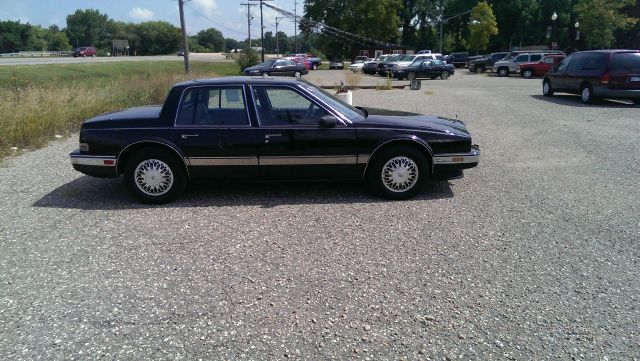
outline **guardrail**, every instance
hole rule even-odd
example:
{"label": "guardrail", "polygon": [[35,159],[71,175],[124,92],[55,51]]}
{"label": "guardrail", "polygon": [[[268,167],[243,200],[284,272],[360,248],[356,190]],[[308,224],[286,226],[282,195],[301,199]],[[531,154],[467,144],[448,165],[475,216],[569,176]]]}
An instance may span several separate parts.
{"label": "guardrail", "polygon": [[68,56],[72,56],[74,52],[70,51],[20,51],[22,52],[6,53],[0,53],[0,57],[47,57]]}

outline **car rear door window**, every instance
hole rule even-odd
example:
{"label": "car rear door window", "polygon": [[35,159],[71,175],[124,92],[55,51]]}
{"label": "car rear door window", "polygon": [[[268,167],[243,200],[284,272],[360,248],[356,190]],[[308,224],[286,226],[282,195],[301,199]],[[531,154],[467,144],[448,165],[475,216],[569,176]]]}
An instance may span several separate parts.
{"label": "car rear door window", "polygon": [[189,126],[189,125],[204,126],[249,126],[250,124],[246,110],[242,87],[238,86],[230,87],[201,87],[188,89],[185,93],[179,108],[178,116],[176,118],[176,125]]}
{"label": "car rear door window", "polygon": [[592,54],[587,54],[583,57],[582,66],[582,70],[589,71],[593,71],[602,70],[604,67],[604,54],[600,53],[590,53]]}
{"label": "car rear door window", "polygon": [[529,59],[529,55],[527,54],[521,54],[516,57],[514,61],[516,63],[527,62]]}
{"label": "car rear door window", "polygon": [[542,59],[542,55],[540,54],[532,54],[530,58],[531,63],[532,62],[539,61]]}

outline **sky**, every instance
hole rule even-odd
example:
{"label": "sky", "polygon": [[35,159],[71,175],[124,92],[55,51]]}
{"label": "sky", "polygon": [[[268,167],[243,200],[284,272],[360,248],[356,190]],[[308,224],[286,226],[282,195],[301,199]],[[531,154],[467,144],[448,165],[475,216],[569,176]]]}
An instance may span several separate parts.
{"label": "sky", "polygon": [[[66,26],[66,16],[75,12],[76,9],[95,9],[115,20],[135,23],[161,20],[169,22],[179,27],[180,23],[177,0],[22,0],[0,0],[0,20],[19,20],[24,23],[46,27],[55,24],[62,28]],[[185,20],[188,34],[193,35],[203,29],[213,27],[221,31],[226,38],[233,38],[237,40],[243,40],[247,38],[247,22],[246,7],[239,4],[248,2],[245,0],[185,0]],[[265,30],[275,32],[275,17],[281,15],[266,7],[263,7],[263,18]],[[251,7],[252,16],[251,33],[252,39],[258,39],[260,30],[260,13],[259,6]],[[282,19],[279,23],[278,30],[292,36],[294,32],[294,23],[288,19]],[[268,2],[277,7],[293,12],[295,0],[277,0]],[[297,0],[298,15],[302,13],[304,0]]]}

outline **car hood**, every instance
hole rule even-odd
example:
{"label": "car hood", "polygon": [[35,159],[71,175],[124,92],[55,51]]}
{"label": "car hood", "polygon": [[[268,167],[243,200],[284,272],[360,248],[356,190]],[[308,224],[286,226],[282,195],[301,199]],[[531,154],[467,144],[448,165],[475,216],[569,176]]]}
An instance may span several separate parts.
{"label": "car hood", "polygon": [[84,122],[82,127],[94,129],[97,128],[126,127],[138,126],[140,127],[149,126],[156,126],[156,121],[159,119],[162,106],[158,105],[135,107],[109,113],[100,114]]}
{"label": "car hood", "polygon": [[370,108],[366,108],[368,117],[355,123],[356,127],[371,127],[396,129],[405,129],[421,131],[432,131],[469,136],[469,133],[464,123],[458,120],[430,115],[426,115],[415,113],[382,109]]}

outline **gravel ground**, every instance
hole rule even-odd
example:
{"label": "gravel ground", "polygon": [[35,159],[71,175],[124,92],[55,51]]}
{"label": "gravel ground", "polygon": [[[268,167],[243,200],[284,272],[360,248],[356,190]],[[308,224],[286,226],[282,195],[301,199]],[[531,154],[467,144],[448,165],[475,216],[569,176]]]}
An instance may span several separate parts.
{"label": "gravel ground", "polygon": [[611,100],[584,107],[575,96],[541,97],[541,81],[458,73],[448,80],[422,81],[422,90],[355,91],[355,104],[439,114],[464,119],[484,153],[479,168],[467,171],[464,179],[430,185],[414,201],[385,202],[368,194],[360,183],[196,185],[175,203],[163,206],[139,205],[128,196],[121,181],[84,177],[70,168],[67,153],[76,147],[76,137],[4,161],[0,168],[0,359],[295,359],[548,360],[640,360],[640,286],[639,243],[640,109]]}

